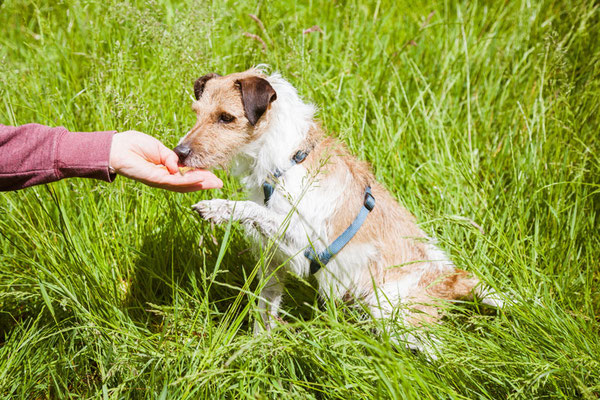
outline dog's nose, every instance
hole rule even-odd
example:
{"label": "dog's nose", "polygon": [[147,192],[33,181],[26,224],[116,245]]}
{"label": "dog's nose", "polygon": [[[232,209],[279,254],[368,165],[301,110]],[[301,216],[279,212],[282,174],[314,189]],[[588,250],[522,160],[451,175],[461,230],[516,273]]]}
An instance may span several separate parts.
{"label": "dog's nose", "polygon": [[179,159],[179,160],[182,164],[191,152],[191,148],[189,146],[181,144],[182,145],[179,145],[174,148],[174,152],[178,155]]}

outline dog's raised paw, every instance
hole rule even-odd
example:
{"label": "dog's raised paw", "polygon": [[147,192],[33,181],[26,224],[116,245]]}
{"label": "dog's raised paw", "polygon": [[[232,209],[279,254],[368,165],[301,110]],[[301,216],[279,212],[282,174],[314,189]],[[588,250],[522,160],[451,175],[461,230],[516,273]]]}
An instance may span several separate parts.
{"label": "dog's raised paw", "polygon": [[211,221],[218,224],[229,221],[232,215],[232,208],[231,201],[222,199],[214,199],[208,200],[201,201],[196,204],[192,206],[192,209],[199,213],[202,218],[208,221]]}

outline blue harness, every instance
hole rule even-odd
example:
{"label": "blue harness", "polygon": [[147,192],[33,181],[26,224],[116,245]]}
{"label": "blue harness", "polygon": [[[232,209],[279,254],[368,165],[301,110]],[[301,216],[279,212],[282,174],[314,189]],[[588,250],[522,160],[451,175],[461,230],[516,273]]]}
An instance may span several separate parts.
{"label": "blue harness", "polygon": [[[366,219],[369,213],[374,209],[375,203],[375,199],[372,194],[370,186],[367,186],[365,190],[363,205],[357,216],[347,229],[339,236],[326,248],[322,251],[318,253],[311,247],[306,250],[304,254],[306,258],[310,261],[310,273],[315,274],[332,259],[335,255],[339,253],[356,234]],[[266,206],[275,191],[274,183],[266,181],[263,183],[264,203]],[[300,163],[304,161],[308,154],[307,152],[301,150],[296,152],[292,159],[292,166]],[[272,174],[275,179],[280,177],[284,172],[278,169]]]}
{"label": "blue harness", "polygon": [[[266,206],[274,192],[274,183],[267,181],[262,184],[264,196],[264,203]],[[298,150],[294,155],[291,160],[292,164],[292,167],[297,164],[301,163],[307,158],[308,152],[302,150]],[[275,179],[279,178],[283,173],[283,171],[276,169],[274,173],[272,174]]]}

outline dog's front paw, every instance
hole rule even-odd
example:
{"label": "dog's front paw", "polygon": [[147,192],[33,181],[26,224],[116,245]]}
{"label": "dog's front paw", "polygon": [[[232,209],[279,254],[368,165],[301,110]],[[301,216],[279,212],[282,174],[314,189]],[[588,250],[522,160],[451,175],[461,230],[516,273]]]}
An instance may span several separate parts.
{"label": "dog's front paw", "polygon": [[192,206],[193,209],[198,212],[203,219],[219,224],[229,221],[232,216],[233,202],[222,199],[213,199],[211,200],[204,200]]}

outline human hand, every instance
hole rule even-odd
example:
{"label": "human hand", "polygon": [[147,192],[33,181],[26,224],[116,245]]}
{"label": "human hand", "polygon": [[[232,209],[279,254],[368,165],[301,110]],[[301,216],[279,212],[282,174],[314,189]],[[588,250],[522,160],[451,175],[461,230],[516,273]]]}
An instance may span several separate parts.
{"label": "human hand", "polygon": [[137,131],[127,131],[114,134],[111,147],[109,164],[118,174],[141,182],[147,185],[178,192],[191,192],[203,189],[220,188],[223,184],[221,180],[209,171],[203,170],[192,170],[180,175],[178,167],[178,156],[171,150],[165,146],[156,138]]}

